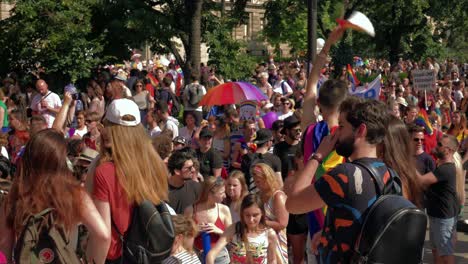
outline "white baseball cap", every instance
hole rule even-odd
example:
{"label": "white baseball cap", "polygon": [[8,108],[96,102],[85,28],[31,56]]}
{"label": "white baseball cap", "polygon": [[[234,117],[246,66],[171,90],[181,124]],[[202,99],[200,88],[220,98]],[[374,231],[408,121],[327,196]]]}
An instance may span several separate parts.
{"label": "white baseball cap", "polygon": [[[127,99],[116,99],[111,102],[107,109],[105,117],[110,122],[124,126],[136,126],[141,123],[140,113],[139,109],[137,105],[134,101]],[[122,117],[126,115],[134,116],[135,120],[131,121],[123,120]]]}

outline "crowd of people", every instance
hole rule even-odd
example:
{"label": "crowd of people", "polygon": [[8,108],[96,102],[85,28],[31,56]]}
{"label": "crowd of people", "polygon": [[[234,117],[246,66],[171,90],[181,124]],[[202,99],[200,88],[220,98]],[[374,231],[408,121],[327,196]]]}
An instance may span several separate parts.
{"label": "crowd of people", "polygon": [[[124,234],[132,224],[132,213],[137,204],[147,199],[156,205],[166,201],[172,214],[175,237],[170,255],[163,263],[350,263],[361,225],[360,218],[366,213],[377,193],[370,174],[349,161],[363,160],[371,164],[384,176],[390,167],[401,177],[403,196],[421,209],[425,209],[429,218],[430,239],[435,263],[454,263],[456,224],[462,214],[465,200],[465,175],[467,167],[467,134],[468,90],[466,86],[467,65],[450,59],[438,62],[428,57],[424,62],[401,60],[393,65],[384,60],[364,59],[353,65],[359,76],[383,75],[379,100],[361,98],[348,94],[353,84],[345,66],[333,79],[334,66],[330,63],[328,51],[341,37],[343,29],[338,28],[331,35],[314,61],[309,77],[304,65],[295,62],[285,63],[265,62],[255,69],[252,80],[269,99],[257,102],[255,118],[243,118],[240,105],[200,106],[200,101],[209,90],[225,81],[213,68],[201,66],[200,75],[193,74],[186,85],[175,64],[142,69],[136,56],[131,68],[101,67],[81,90],[73,85],[65,86],[63,98],[49,90],[47,80],[38,76],[34,83],[22,87],[14,73],[5,78],[0,93],[0,120],[2,120],[0,170],[2,182],[0,225],[0,251],[8,259],[13,259],[28,217],[53,207],[56,224],[69,235],[70,245],[82,259],[94,263],[121,263],[123,249],[120,234]],[[436,89],[425,91],[413,90],[412,70],[427,69],[436,71]]]}

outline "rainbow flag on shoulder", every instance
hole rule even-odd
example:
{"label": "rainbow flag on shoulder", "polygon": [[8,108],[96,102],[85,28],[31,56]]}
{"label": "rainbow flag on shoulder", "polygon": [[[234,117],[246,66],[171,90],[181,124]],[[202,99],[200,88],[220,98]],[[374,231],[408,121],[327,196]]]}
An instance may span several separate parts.
{"label": "rainbow flag on shoulder", "polygon": [[[304,150],[304,165],[307,161],[311,154],[315,152],[318,148],[323,138],[328,135],[335,132],[336,128],[329,129],[328,125],[325,121],[321,121],[308,127],[305,132],[303,140],[304,144],[303,146]],[[318,168],[313,179],[312,184],[317,180],[321,178],[326,172],[332,169],[341,163],[345,162],[345,159],[337,154],[336,151],[333,151],[325,158]],[[325,216],[326,212],[326,207],[307,213],[308,214],[309,233],[311,236],[322,229],[324,225]]]}

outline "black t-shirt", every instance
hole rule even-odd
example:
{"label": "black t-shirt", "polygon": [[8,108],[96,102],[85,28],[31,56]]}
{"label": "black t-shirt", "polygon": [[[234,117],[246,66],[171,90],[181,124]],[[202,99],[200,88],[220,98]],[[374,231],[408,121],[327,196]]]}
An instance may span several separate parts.
{"label": "black t-shirt", "polygon": [[425,152],[421,153],[423,154],[417,155],[416,156],[416,166],[419,173],[423,175],[427,173],[431,172],[435,170],[436,166],[435,162],[431,156]]}
{"label": "black t-shirt", "polygon": [[[350,263],[353,252],[353,247],[361,229],[361,222],[367,209],[375,202],[377,198],[373,179],[366,169],[357,166],[351,163],[343,163],[326,173],[319,179],[315,183],[315,188],[322,199],[328,207],[324,226],[319,247],[320,257],[323,263]],[[389,173],[386,166],[381,160],[373,158],[363,158],[368,164],[372,164],[380,174],[386,185],[385,179],[390,179]]]}
{"label": "black t-shirt", "polygon": [[222,156],[220,152],[212,148],[211,149],[206,152],[207,153],[202,153],[199,149],[196,151],[198,160],[200,164],[200,172],[205,178],[211,176],[213,176],[213,169],[217,169],[222,168],[223,164]]}
{"label": "black t-shirt", "polygon": [[437,183],[432,184],[426,192],[427,204],[427,214],[430,216],[443,219],[455,217],[458,213],[459,207],[456,191],[456,169],[454,163],[444,163],[436,168],[434,172],[433,172],[437,179]]}
{"label": "black t-shirt", "polygon": [[201,192],[201,185],[197,182],[191,180],[187,180],[182,187],[177,188],[173,186],[169,185],[169,199],[168,204],[174,209],[177,214],[183,214],[186,208],[193,205],[198,199]]}
{"label": "black t-shirt", "polygon": [[288,175],[288,172],[294,169],[294,158],[297,150],[300,145],[299,144],[293,145],[288,144],[288,143],[284,141],[279,143],[274,146],[274,154],[280,159],[281,163],[281,172],[283,180],[283,182]]}

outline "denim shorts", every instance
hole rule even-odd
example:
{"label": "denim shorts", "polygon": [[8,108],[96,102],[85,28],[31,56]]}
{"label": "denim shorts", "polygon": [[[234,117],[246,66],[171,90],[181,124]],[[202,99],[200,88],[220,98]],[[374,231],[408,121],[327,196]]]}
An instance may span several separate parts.
{"label": "denim shorts", "polygon": [[432,217],[429,216],[430,228],[429,226],[430,236],[430,241],[433,249],[437,249],[439,256],[446,256],[455,254],[454,245],[454,240],[456,233],[456,217],[444,219]]}

